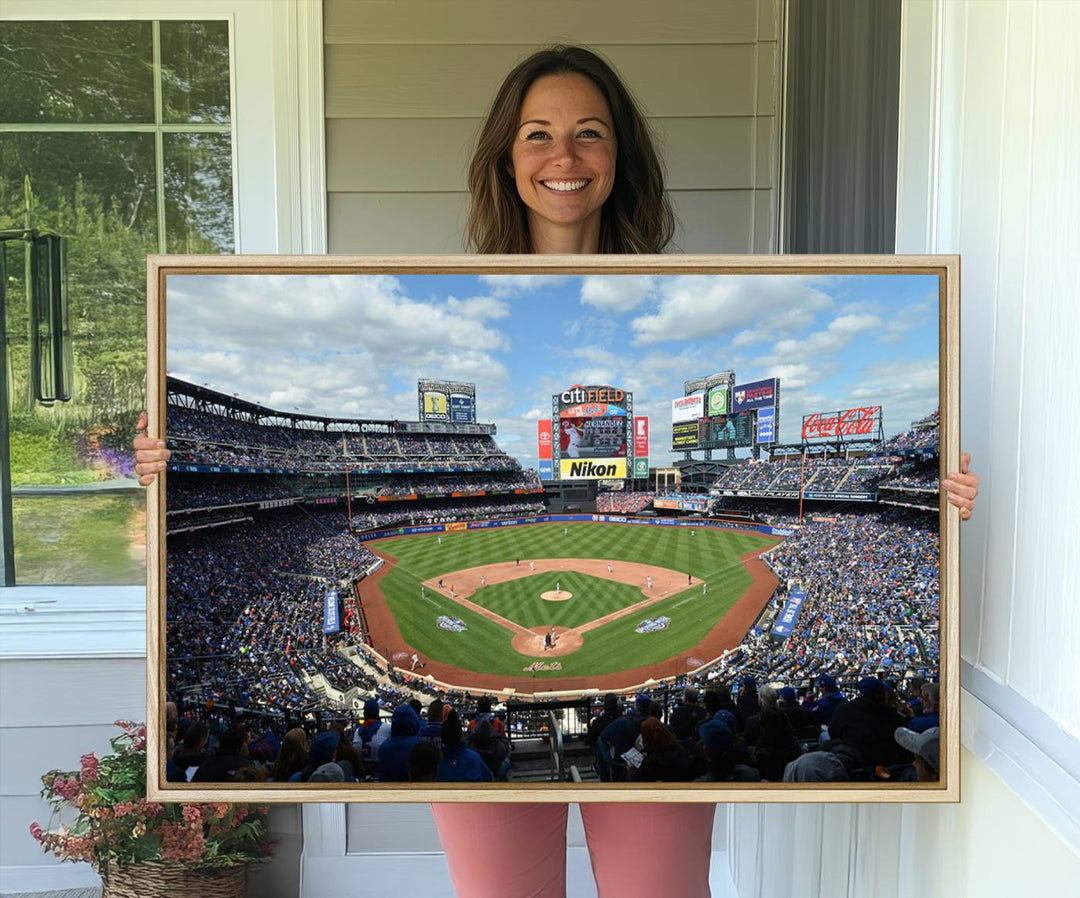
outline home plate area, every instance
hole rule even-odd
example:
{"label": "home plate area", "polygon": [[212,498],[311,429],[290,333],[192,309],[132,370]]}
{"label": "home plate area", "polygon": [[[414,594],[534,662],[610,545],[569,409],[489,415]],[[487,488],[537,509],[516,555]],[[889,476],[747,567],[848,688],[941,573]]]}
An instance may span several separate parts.
{"label": "home plate area", "polygon": [[[493,564],[450,572],[424,581],[424,586],[510,630],[514,649],[524,655],[534,657],[555,657],[567,655],[583,647],[585,633],[621,618],[640,614],[673,593],[702,582],[685,573],[649,564],[621,561],[614,563],[601,559],[558,558]],[[575,627],[525,627],[496,613],[473,600],[484,586],[504,583],[549,572],[557,576],[562,573],[575,572],[597,578],[639,587],[643,596],[640,601]],[[552,602],[572,602],[575,596],[556,579],[555,588],[539,593],[541,599]]]}

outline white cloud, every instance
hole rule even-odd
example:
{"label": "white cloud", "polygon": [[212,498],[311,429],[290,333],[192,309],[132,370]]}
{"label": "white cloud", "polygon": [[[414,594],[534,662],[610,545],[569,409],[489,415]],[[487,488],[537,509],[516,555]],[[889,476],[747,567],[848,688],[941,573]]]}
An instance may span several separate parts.
{"label": "white cloud", "polygon": [[501,274],[479,275],[479,280],[492,288],[494,295],[499,298],[521,296],[539,292],[560,285],[566,281],[566,276],[551,274],[535,274],[521,275]]}
{"label": "white cloud", "polygon": [[722,337],[732,332],[752,329],[767,334],[787,334],[810,326],[817,314],[833,305],[833,299],[817,287],[821,279],[790,275],[743,275],[719,277],[712,275],[689,275],[661,280],[660,285],[661,300],[655,313],[640,316],[631,322],[635,344],[646,344],[674,340],[689,340]]}
{"label": "white cloud", "polygon": [[637,307],[652,294],[656,286],[656,278],[649,276],[627,275],[598,275],[585,277],[582,282],[581,293],[581,302],[605,311],[624,312]]}
{"label": "white cloud", "polygon": [[532,421],[533,420],[538,420],[542,415],[540,408],[533,408],[524,413],[520,417],[523,419]]}

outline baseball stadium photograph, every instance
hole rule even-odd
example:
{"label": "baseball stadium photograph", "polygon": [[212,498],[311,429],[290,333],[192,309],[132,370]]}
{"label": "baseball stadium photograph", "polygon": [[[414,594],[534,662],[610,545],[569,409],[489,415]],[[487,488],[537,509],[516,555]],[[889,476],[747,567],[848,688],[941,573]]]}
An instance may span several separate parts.
{"label": "baseball stadium photograph", "polygon": [[163,427],[170,452],[160,511],[164,586],[158,598],[161,709],[160,789],[240,783],[290,801],[309,783],[341,800],[378,800],[379,791],[457,783],[604,791],[604,784],[852,784],[886,790],[945,784],[938,737],[943,721],[941,586],[944,276],[926,271],[707,273],[319,273],[262,271],[169,273],[161,289]]}

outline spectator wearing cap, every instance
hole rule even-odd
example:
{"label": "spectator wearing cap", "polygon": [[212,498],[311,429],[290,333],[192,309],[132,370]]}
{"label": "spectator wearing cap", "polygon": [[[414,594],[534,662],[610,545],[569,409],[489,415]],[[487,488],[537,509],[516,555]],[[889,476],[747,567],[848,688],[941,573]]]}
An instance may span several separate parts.
{"label": "spectator wearing cap", "polygon": [[831,721],[836,710],[839,706],[847,701],[846,697],[839,691],[836,680],[833,676],[827,674],[817,678],[821,693],[816,701],[808,699],[803,702],[803,706],[809,713],[813,721],[818,724],[828,725]]}
{"label": "spectator wearing cap", "polygon": [[814,751],[804,754],[787,764],[784,770],[783,777],[783,782],[839,782],[850,781],[850,777],[841,759],[832,752],[822,751]]}
{"label": "spectator wearing cap", "polygon": [[389,736],[389,725],[379,719],[380,710],[378,700],[372,696],[366,700],[363,707],[363,720],[357,727],[352,739],[352,743],[358,754],[366,770],[371,770],[375,768],[378,749]]}
{"label": "spectator wearing cap", "polygon": [[610,692],[604,695],[602,712],[591,720],[584,740],[587,745],[595,750],[600,735],[606,727],[620,717],[622,712],[617,696]]}
{"label": "spectator wearing cap", "polygon": [[858,752],[868,776],[872,776],[876,766],[904,763],[907,759],[893,738],[896,728],[904,725],[906,721],[885,701],[885,691],[882,683],[877,677],[865,677],[858,684],[859,696],[837,708],[829,727],[829,735],[832,740],[841,742]]}
{"label": "spectator wearing cap", "polygon": [[334,728],[320,733],[312,740],[308,755],[308,764],[300,771],[292,775],[288,781],[295,782],[308,782],[314,771],[323,765],[334,761],[336,753],[341,741],[341,733]]}
{"label": "spectator wearing cap", "polygon": [[346,778],[343,768],[337,762],[329,762],[321,765],[313,771],[308,780],[309,783],[336,783],[344,782]]}
{"label": "spectator wearing cap", "polygon": [[697,690],[691,686],[684,691],[682,701],[674,710],[671,717],[671,724],[675,737],[685,743],[693,740],[698,728],[706,718],[705,708],[699,703]]}
{"label": "spectator wearing cap", "polygon": [[696,781],[703,782],[726,782],[730,781],[755,782],[760,780],[760,773],[755,769],[739,762],[736,736],[732,726],[736,721],[735,714],[721,708],[714,717],[699,726],[698,734],[702,741],[702,747],[706,768],[704,774],[698,777]]}
{"label": "spectator wearing cap", "polygon": [[409,780],[409,759],[413,748],[419,740],[419,735],[422,725],[420,717],[410,705],[406,704],[395,709],[391,718],[389,738],[379,748],[377,759],[378,778],[380,782],[404,782]]}
{"label": "spectator wearing cap", "polygon": [[748,675],[742,678],[736,701],[739,717],[745,723],[752,716],[759,713],[761,709],[757,689],[757,682],[755,677]]}
{"label": "spectator wearing cap", "polygon": [[442,747],[442,759],[438,764],[436,782],[493,782],[493,774],[481,756],[463,743],[463,734],[460,718],[456,710],[451,709],[443,722],[441,731]]}
{"label": "spectator wearing cap", "polygon": [[652,700],[646,693],[639,693],[628,712],[611,723],[601,732],[598,744],[597,757],[601,779],[605,781],[626,779],[626,768],[622,755],[632,748],[640,732],[642,724],[649,716]]}
{"label": "spectator wearing cap", "polygon": [[419,733],[420,738],[433,741],[437,746],[442,747],[442,729],[444,722],[444,703],[439,699],[435,699],[426,707],[427,719],[426,724]]}
{"label": "spectator wearing cap", "polygon": [[906,727],[898,727],[894,733],[895,741],[900,747],[914,755],[914,766],[917,782],[938,782],[940,775],[940,730],[936,727],[928,729],[920,733]]}
{"label": "spectator wearing cap", "polygon": [[787,718],[796,736],[801,738],[816,726],[811,714],[799,704],[796,690],[789,685],[778,689],[778,708]]}
{"label": "spectator wearing cap", "polygon": [[907,724],[907,728],[915,732],[920,733],[940,726],[940,714],[939,710],[940,692],[939,683],[927,682],[921,686],[922,713],[915,717]]}

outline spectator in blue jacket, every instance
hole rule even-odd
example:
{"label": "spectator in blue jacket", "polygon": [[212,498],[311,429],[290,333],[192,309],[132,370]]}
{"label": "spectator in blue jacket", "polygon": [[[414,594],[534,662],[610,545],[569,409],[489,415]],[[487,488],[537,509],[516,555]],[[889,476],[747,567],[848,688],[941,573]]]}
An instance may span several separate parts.
{"label": "spectator in blue jacket", "polygon": [[463,741],[463,735],[460,718],[456,710],[451,709],[442,726],[442,759],[439,763],[436,782],[493,782],[492,772],[478,753],[466,747]]}
{"label": "spectator in blue jacket", "polygon": [[407,782],[409,778],[409,759],[413,748],[418,741],[422,723],[418,714],[408,705],[402,705],[395,709],[392,715],[390,727],[390,736],[379,748],[377,758],[378,778],[380,782]]}

